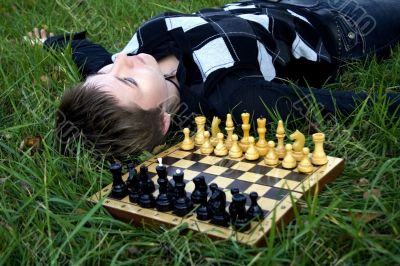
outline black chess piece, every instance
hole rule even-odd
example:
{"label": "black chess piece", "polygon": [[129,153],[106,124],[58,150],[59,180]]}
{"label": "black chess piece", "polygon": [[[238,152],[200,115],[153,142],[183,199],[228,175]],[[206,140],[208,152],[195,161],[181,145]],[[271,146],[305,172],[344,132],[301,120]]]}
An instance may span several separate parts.
{"label": "black chess piece", "polygon": [[195,188],[191,195],[191,199],[194,204],[198,204],[201,203],[202,198],[207,198],[208,194],[207,190],[208,190],[207,184],[206,184],[204,176],[198,176],[193,179],[194,185],[195,183]]}
{"label": "black chess piece", "polygon": [[155,207],[155,199],[152,193],[156,190],[155,189],[154,182],[149,178],[148,173],[147,175],[148,170],[146,166],[142,165],[140,168],[139,177],[139,191],[140,195],[139,200],[139,205],[144,208],[151,208]]}
{"label": "black chess piece", "polygon": [[247,216],[249,220],[256,219],[262,219],[264,216],[264,212],[258,204],[257,201],[258,197],[258,193],[256,192],[251,192],[250,194],[251,204],[247,212]]}
{"label": "black chess piece", "polygon": [[208,203],[211,213],[212,217],[210,222],[217,225],[227,227],[229,226],[230,217],[226,210],[226,195],[221,189],[220,190],[216,184],[212,184],[213,186],[210,185],[210,189],[212,190],[213,194],[212,194]]}
{"label": "black chess piece", "polygon": [[151,194],[152,193],[155,191],[155,187],[154,183],[150,177],[149,179],[148,173],[148,169],[145,165],[141,165],[139,173],[139,192],[142,193],[142,187],[145,187],[148,192],[149,190]]}
{"label": "black chess piece", "polygon": [[175,188],[177,192],[177,197],[175,198],[174,205],[174,213],[178,216],[182,217],[189,213],[193,208],[193,204],[191,200],[187,195],[185,189],[186,184],[183,182],[177,182],[179,183],[175,183]]}
{"label": "black chess piece", "polygon": [[128,174],[129,172],[128,178],[126,183],[128,188],[129,201],[132,202],[137,203],[139,200],[140,195],[139,190],[139,180],[136,169],[135,168],[133,163],[130,163],[127,165],[128,169]]}
{"label": "black chess piece", "polygon": [[184,184],[184,175],[183,171],[182,171],[178,169],[173,173],[173,177],[174,185],[173,192],[172,194],[174,199],[177,199],[179,196],[179,185],[177,188],[177,184]]}
{"label": "black chess piece", "polygon": [[200,205],[197,209],[196,212],[198,221],[199,220],[205,221],[211,219],[211,212],[207,203],[207,195],[205,195],[203,194],[200,198]]}
{"label": "black chess piece", "polygon": [[[232,201],[229,206],[228,209],[231,219],[232,224],[234,224],[237,214],[236,208],[236,204]],[[239,189],[237,188],[232,188],[231,190],[232,200],[234,196],[234,195],[239,194]]]}
{"label": "black chess piece", "polygon": [[168,186],[170,185],[172,186],[167,177],[167,173],[166,168],[164,165],[160,165],[156,167],[156,170],[159,176],[157,181],[159,185],[159,195],[157,196],[156,203],[156,207],[158,211],[164,212],[172,210],[173,206],[173,203],[171,198],[168,194]]}
{"label": "black chess piece", "polygon": [[126,196],[128,192],[127,186],[126,185],[122,178],[122,165],[118,163],[114,163],[112,164],[111,164],[109,169],[112,174],[113,178],[113,183],[112,187],[111,196],[115,198],[120,199]]}
{"label": "black chess piece", "polygon": [[174,187],[172,183],[168,180],[168,174],[166,166],[159,164],[161,165],[157,165],[156,170],[158,177],[166,180],[167,182],[167,194],[170,199],[173,200],[174,196],[173,195]]}
{"label": "black chess piece", "polygon": [[242,194],[235,194],[232,199],[232,203],[234,203],[236,211],[237,218],[235,220],[234,224],[234,228],[239,231],[245,231],[250,229],[250,225],[248,217],[247,218],[245,203],[246,205],[246,197]]}

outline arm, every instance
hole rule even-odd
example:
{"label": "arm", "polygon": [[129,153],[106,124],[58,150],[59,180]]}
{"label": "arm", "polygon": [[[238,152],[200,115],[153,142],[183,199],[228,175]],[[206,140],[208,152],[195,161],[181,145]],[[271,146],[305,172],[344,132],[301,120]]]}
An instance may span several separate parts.
{"label": "arm", "polygon": [[44,47],[47,49],[51,49],[60,50],[70,45],[72,53],[73,60],[80,70],[82,75],[85,76],[95,73],[104,66],[113,63],[111,59],[111,55],[105,48],[98,44],[93,43],[86,38],[86,32],[75,33],[62,35],[52,36],[47,39],[44,43]]}

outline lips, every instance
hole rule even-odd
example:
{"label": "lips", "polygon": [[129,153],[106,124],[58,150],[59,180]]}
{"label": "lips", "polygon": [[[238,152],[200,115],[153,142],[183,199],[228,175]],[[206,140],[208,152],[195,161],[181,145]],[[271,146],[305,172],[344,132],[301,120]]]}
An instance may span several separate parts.
{"label": "lips", "polygon": [[136,58],[142,62],[144,65],[145,63],[145,62],[141,56],[139,55],[141,54],[137,55],[136,54]]}

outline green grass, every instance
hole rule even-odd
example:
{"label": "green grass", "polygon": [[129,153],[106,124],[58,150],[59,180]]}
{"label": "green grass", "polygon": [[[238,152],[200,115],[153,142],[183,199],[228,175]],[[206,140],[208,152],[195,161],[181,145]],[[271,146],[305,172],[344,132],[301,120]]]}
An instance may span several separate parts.
{"label": "green grass", "polygon": [[[118,51],[129,39],[133,31],[142,21],[166,9],[190,12],[202,7],[222,5],[223,0],[153,1],[126,0],[116,1],[67,1],[63,0],[51,1],[28,0],[22,1],[3,0],[0,8],[1,24],[0,31],[0,169],[0,264],[138,264],[154,265],[169,264],[231,264],[235,265],[328,264],[392,265],[400,263],[400,142],[400,120],[387,114],[385,98],[377,98],[373,106],[362,106],[351,116],[324,121],[315,113],[309,116],[327,135],[327,149],[330,155],[346,158],[345,172],[334,182],[330,183],[324,192],[317,196],[310,196],[302,200],[295,219],[281,230],[275,230],[269,235],[267,248],[253,248],[242,246],[230,241],[212,241],[200,234],[179,235],[180,228],[175,230],[133,227],[113,219],[100,205],[90,206],[85,199],[111,181],[104,162],[94,160],[88,152],[81,149],[76,157],[68,158],[60,156],[52,149],[54,117],[61,93],[80,79],[68,52],[57,56],[22,42],[22,36],[34,26],[45,26],[55,32],[87,30],[92,40],[100,42],[112,51]],[[370,92],[399,91],[400,50],[396,49],[390,59],[380,62],[374,59],[364,62],[349,63],[337,83],[329,87],[333,89],[353,89]],[[25,136],[43,136],[43,149],[31,156],[29,151],[19,153],[18,146]],[[359,216],[377,214],[377,218],[367,222]]]}

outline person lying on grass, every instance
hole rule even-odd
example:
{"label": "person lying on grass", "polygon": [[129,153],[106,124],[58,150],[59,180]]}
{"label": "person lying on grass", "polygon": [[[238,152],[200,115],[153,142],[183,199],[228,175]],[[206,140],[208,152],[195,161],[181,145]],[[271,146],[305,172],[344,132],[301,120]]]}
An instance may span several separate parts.
{"label": "person lying on grass", "polygon": [[[244,109],[256,116],[287,118],[290,114],[294,118],[305,117],[310,100],[317,102],[323,115],[339,113],[350,114],[357,106],[357,102],[367,99],[368,94],[299,87],[290,85],[284,80],[295,80],[300,84],[318,88],[334,78],[342,61],[353,58],[362,59],[370,55],[385,56],[400,39],[400,22],[396,15],[400,10],[400,2],[391,0],[371,1],[354,1],[363,12],[362,17],[343,8],[339,9],[327,0],[304,7],[301,0],[285,0],[278,3],[266,1],[250,1],[228,4],[220,8],[204,9],[192,14],[166,12],[152,18],[141,25],[126,46],[119,52],[112,55],[100,45],[91,43],[83,32],[50,37],[44,43],[45,47],[59,49],[71,44],[73,59],[85,78],[80,84],[64,93],[57,115],[56,132],[62,152],[67,150],[68,144],[82,137],[85,144],[91,143],[96,151],[111,157],[120,157],[151,148],[161,143],[168,131],[176,130],[193,121],[193,116],[197,114],[225,117],[227,113],[232,113],[237,122]],[[389,112],[398,113],[399,100],[395,93],[388,93],[390,101]],[[46,39],[46,32],[36,30],[34,36]]]}

